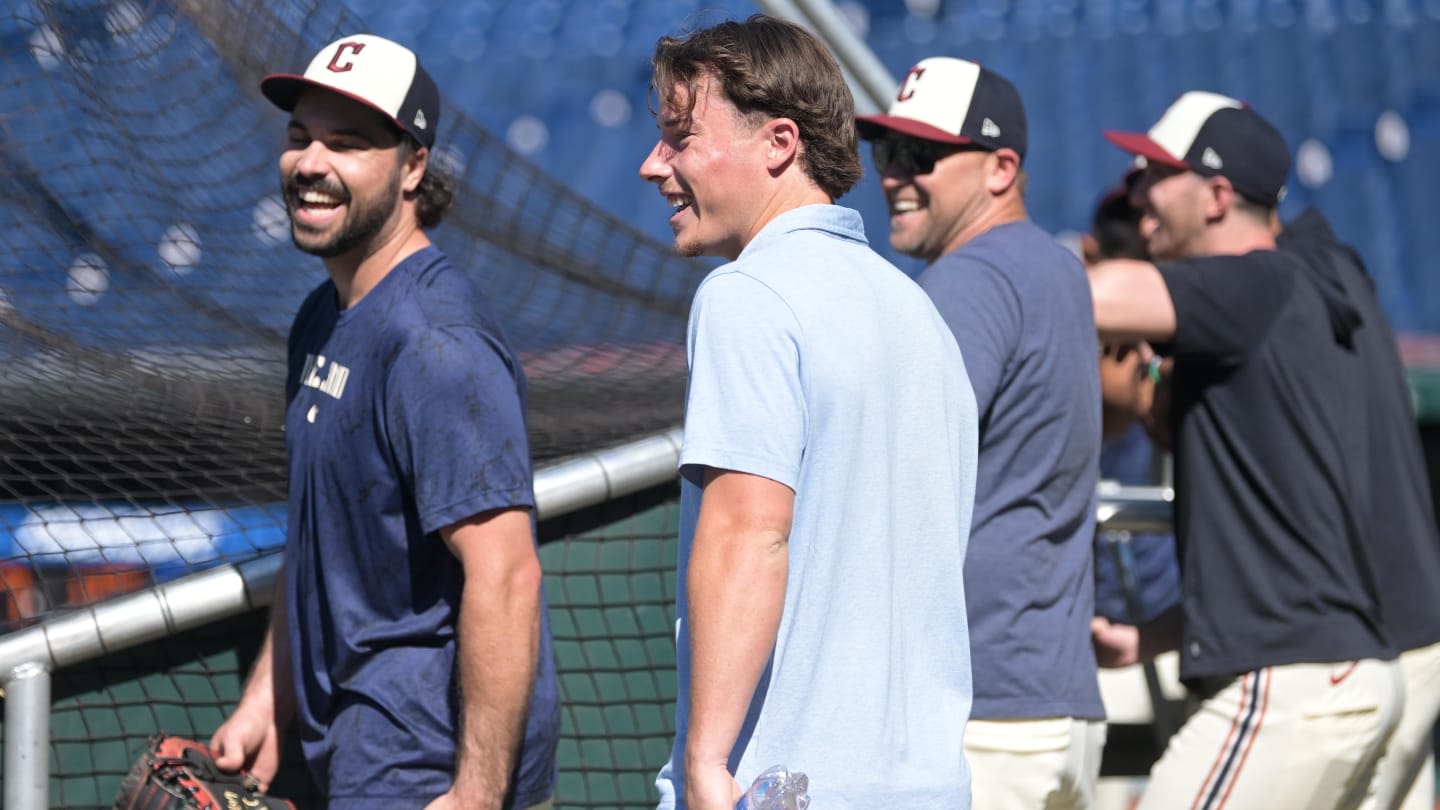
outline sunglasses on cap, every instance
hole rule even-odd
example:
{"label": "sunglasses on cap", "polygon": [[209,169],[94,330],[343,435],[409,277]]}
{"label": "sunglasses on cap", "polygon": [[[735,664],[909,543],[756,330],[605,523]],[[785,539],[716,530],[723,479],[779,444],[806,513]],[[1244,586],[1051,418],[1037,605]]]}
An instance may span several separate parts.
{"label": "sunglasses on cap", "polygon": [[962,146],[903,136],[892,135],[872,140],[872,160],[879,174],[886,174],[893,165],[905,174],[911,176],[929,174],[940,159],[957,152],[978,149],[973,146]]}

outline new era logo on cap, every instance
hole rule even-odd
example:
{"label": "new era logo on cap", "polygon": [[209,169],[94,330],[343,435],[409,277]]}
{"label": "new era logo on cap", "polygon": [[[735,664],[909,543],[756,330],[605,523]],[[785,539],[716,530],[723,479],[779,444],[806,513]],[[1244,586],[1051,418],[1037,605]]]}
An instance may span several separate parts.
{"label": "new era logo on cap", "polygon": [[1226,177],[1240,194],[1260,204],[1273,207],[1283,198],[1285,181],[1289,168],[1289,151],[1283,137],[1270,123],[1242,102],[1216,93],[1192,91],[1181,96],[1146,133],[1106,131],[1105,138],[1121,148],[1159,164],[1194,171],[1202,175]]}
{"label": "new era logo on cap", "polygon": [[434,128],[439,119],[440,101],[438,89],[413,52],[397,43],[374,35],[356,34],[332,42],[315,55],[303,75],[275,74],[264,77],[260,89],[273,104],[287,111],[292,109],[301,90],[308,86],[326,88],[376,109],[425,147],[434,145]]}
{"label": "new era logo on cap", "polygon": [[1011,148],[1023,158],[1027,148],[1027,128],[1024,110],[1018,92],[1009,81],[972,61],[948,57],[931,57],[923,60],[911,68],[902,82],[896,97],[885,115],[857,116],[859,135],[866,140],[877,138],[888,130],[918,138],[952,144],[974,144],[990,149]]}

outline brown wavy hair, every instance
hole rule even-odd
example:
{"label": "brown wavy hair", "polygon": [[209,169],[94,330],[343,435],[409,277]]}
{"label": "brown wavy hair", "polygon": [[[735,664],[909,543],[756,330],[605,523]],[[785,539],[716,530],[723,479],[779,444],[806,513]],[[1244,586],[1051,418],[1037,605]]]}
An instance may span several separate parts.
{"label": "brown wavy hair", "polygon": [[[679,37],[662,37],[657,43],[652,62],[654,69],[650,94],[683,114],[693,109],[698,83],[711,76],[737,110],[749,119],[788,118],[796,123],[801,138],[800,162],[808,177],[834,200],[852,188],[862,175],[854,117],[854,99],[833,56],[816,37],[796,24],[758,13],[743,21],[728,21]],[[677,89],[687,89],[682,99]]]}
{"label": "brown wavy hair", "polygon": [[[427,168],[419,185],[413,194],[417,205],[417,217],[422,228],[428,229],[439,225],[452,206],[455,192],[455,181],[445,170],[436,165],[432,152],[427,158]],[[406,135],[401,137],[401,162],[406,161],[422,147],[412,138]]]}

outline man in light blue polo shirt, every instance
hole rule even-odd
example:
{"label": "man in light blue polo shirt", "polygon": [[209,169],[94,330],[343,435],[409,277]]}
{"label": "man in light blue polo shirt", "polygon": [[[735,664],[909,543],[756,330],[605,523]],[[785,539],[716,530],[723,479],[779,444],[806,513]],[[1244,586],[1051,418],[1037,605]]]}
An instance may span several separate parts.
{"label": "man in light blue polo shirt", "polygon": [[921,289],[868,248],[858,213],[832,205],[860,176],[851,96],[834,61],[813,36],[791,24],[761,16],[659,41],[654,60],[660,138],[640,171],[670,201],[677,249],[688,255],[719,255],[731,261],[708,276],[694,299],[690,322],[679,571],[677,736],[670,760],[658,776],[662,809],[728,810],[758,774],[777,763],[808,773],[814,806],[827,810],[968,809],[971,784],[962,746],[972,693],[962,571],[975,485],[977,418],[973,394],[951,332]]}

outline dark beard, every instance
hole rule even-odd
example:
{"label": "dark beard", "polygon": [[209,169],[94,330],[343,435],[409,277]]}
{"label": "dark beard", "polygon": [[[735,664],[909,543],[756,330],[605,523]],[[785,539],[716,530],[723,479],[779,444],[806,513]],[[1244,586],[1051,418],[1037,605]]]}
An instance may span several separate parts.
{"label": "dark beard", "polygon": [[[308,243],[302,241],[301,231],[292,215],[292,242],[303,252],[322,258],[331,258],[347,254],[364,247],[376,237],[398,206],[400,179],[398,171],[390,179],[381,202],[374,206],[356,207],[356,198],[349,196],[350,211],[340,229],[328,242]],[[286,196],[293,200],[299,198],[293,193],[293,188]]]}

